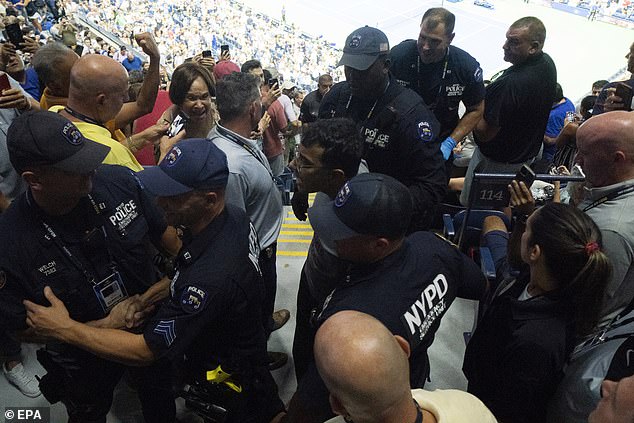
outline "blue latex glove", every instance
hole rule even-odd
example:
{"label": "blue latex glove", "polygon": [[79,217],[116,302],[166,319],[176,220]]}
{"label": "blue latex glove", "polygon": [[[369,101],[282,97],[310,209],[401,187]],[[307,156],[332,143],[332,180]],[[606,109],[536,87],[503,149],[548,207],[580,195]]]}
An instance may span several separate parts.
{"label": "blue latex glove", "polygon": [[451,155],[453,149],[457,144],[456,140],[455,140],[450,136],[449,135],[442,143],[440,148],[442,153],[445,160],[448,160]]}

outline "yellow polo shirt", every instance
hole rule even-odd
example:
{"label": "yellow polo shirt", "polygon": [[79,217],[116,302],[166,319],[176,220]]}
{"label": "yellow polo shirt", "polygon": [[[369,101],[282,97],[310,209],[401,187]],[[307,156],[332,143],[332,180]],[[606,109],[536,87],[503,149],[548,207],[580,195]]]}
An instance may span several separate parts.
{"label": "yellow polo shirt", "polygon": [[[80,121],[74,121],[73,123],[86,138],[107,146],[111,149],[109,153],[103,161],[104,164],[114,164],[127,167],[136,172],[143,170],[143,168],[128,148],[112,138],[110,131],[104,127],[86,122]],[[57,113],[65,107],[62,106],[52,106],[49,110]]]}

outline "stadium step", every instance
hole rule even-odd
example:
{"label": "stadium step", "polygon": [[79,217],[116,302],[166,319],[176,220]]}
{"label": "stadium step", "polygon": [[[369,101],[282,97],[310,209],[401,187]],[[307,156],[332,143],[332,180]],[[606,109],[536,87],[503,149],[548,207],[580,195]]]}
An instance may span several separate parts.
{"label": "stadium step", "polygon": [[[278,240],[277,256],[303,257],[307,257],[308,248],[313,236],[313,231],[309,221],[301,221],[296,218],[290,206],[284,207],[284,219]],[[312,205],[314,198],[314,194],[309,194],[309,205]]]}

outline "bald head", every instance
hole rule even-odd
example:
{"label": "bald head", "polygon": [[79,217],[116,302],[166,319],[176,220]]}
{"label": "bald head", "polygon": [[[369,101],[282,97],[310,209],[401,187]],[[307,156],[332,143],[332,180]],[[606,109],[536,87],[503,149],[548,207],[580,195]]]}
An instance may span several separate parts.
{"label": "bald head", "polygon": [[74,95],[87,96],[112,89],[122,85],[127,85],[127,81],[128,77],[125,68],[118,62],[106,56],[94,54],[90,54],[80,58],[74,65],[71,70],[70,91],[70,98]]}
{"label": "bald head", "polygon": [[578,150],[577,161],[581,166],[585,173],[589,184],[594,187],[598,187],[610,185],[634,178],[634,112],[614,111],[593,117],[581,125],[576,134]]}
{"label": "bald head", "polygon": [[408,357],[404,349],[407,343],[401,338],[402,346],[384,325],[373,317],[356,311],[342,311],[327,319],[317,332],[314,349],[318,370],[330,392],[341,404],[354,421],[372,422],[379,421],[385,413],[395,413],[395,409],[404,402],[411,404]]}
{"label": "bald head", "polygon": [[71,69],[68,105],[101,122],[105,122],[114,118],[127,98],[128,84],[128,74],[124,67],[118,62],[106,56],[94,54],[90,54],[80,58]]}

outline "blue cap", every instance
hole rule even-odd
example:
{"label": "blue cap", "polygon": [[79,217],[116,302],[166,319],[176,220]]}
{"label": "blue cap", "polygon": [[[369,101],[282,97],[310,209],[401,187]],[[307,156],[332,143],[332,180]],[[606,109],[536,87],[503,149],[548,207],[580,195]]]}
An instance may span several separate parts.
{"label": "blue cap", "polygon": [[316,234],[329,246],[334,246],[334,241],[342,240],[360,235],[373,235],[381,237],[396,238],[405,235],[409,227],[413,211],[413,202],[408,188],[397,180],[389,176],[376,173],[362,173],[352,178],[344,184],[333,201],[313,206],[308,211],[310,222]]}
{"label": "blue cap", "polygon": [[212,190],[226,187],[229,173],[225,154],[208,139],[186,139],[177,143],[167,154],[158,166],[148,167],[137,175],[148,191],[157,196],[165,197],[178,195],[195,190]]}
{"label": "blue cap", "polygon": [[359,28],[353,32],[347,37],[343,50],[343,55],[337,65],[338,66],[344,65],[363,72],[373,65],[379,56],[386,54],[390,51],[388,38],[380,29],[367,26]]}

